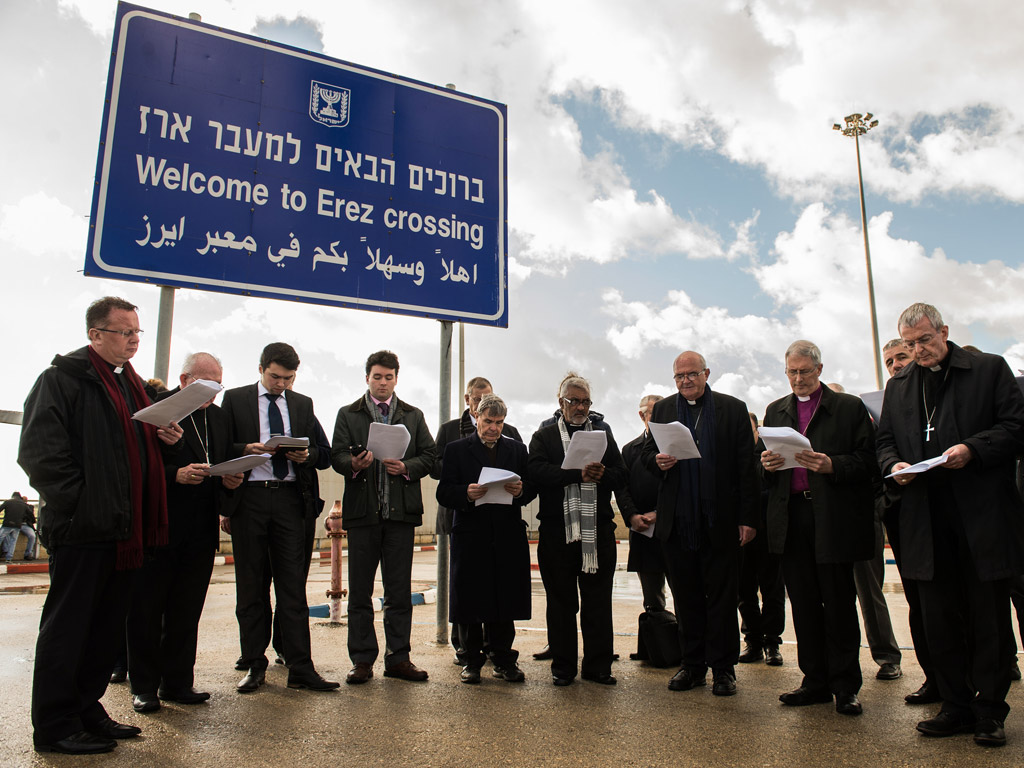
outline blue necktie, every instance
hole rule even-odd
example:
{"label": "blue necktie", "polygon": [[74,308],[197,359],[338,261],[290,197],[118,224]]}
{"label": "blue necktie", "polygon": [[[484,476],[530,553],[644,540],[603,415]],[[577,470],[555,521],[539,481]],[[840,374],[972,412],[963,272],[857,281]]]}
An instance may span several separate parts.
{"label": "blue necktie", "polygon": [[[268,411],[268,417],[269,429],[271,437],[284,434],[284,428],[282,415],[276,401],[281,396],[269,393],[265,396],[269,399]],[[278,451],[273,454],[272,461],[273,475],[280,480],[288,476],[288,460],[283,452]]]}

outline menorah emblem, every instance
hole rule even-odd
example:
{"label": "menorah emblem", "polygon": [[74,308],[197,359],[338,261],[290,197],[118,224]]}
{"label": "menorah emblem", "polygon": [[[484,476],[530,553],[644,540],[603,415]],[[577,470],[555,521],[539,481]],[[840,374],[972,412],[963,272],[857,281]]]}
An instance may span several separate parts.
{"label": "menorah emblem", "polygon": [[309,112],[310,117],[317,122],[329,127],[344,127],[349,121],[351,90],[337,86],[317,81],[311,81]]}

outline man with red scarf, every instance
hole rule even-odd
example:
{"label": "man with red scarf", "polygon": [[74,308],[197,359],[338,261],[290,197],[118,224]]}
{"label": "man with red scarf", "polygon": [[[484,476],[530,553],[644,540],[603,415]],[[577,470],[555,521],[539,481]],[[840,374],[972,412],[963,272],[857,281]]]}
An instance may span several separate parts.
{"label": "man with red scarf", "polygon": [[113,722],[101,703],[124,633],[133,575],[143,562],[143,548],[166,545],[168,532],[162,444],[175,445],[183,435],[177,423],[158,428],[131,419],[132,414],[151,403],[129,361],[137,351],[141,333],[136,307],[122,298],[106,297],[91,304],[85,316],[89,345],[63,356],[57,355],[38,379],[26,399],[18,460],[42,499],[39,521],[40,538],[50,554],[50,589],[42,611],[36,649],[31,710],[36,751],[83,754],[111,751],[118,740],[139,735],[141,729]]}

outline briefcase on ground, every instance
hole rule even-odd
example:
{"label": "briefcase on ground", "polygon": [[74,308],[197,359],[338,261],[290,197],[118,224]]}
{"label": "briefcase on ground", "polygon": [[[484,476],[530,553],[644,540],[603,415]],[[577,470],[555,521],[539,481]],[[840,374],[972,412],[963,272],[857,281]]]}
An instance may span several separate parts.
{"label": "briefcase on ground", "polygon": [[645,611],[638,616],[638,658],[643,659],[653,666],[660,667],[679,666],[682,657],[676,616],[671,611]]}

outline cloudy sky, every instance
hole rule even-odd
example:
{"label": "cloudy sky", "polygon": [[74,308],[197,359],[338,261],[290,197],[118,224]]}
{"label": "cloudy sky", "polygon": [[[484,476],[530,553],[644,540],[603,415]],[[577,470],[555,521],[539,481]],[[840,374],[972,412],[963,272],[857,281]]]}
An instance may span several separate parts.
{"label": "cloudy sky", "polygon": [[[848,113],[873,111],[881,124],[861,141],[880,336],[893,337],[898,312],[916,300],[939,305],[956,341],[1003,354],[1014,368],[1024,368],[1024,96],[1019,31],[1024,28],[1024,5],[1006,0],[967,4],[866,0],[854,5],[821,0],[539,2],[344,2],[244,0],[150,0],[153,8],[288,44],[508,104],[510,328],[466,327],[466,374],[488,376],[511,406],[510,421],[527,434],[555,408],[555,386],[570,367],[592,380],[594,401],[623,443],[638,432],[635,405],[645,392],[671,393],[671,359],[686,348],[706,354],[713,387],[740,397],[756,412],[787,391],[781,355],[791,340],[810,337],[824,350],[825,378],[858,393],[875,389],[854,145],[830,127]],[[85,344],[83,310],[98,295],[121,294],[138,304],[146,338],[134,364],[144,375],[152,372],[159,290],[154,286],[83,277],[88,219],[116,6],[107,0],[21,0],[0,5],[0,77],[7,107],[0,125],[0,246],[9,365],[0,382],[0,409],[18,410],[38,373],[54,356]],[[398,394],[423,408],[432,429],[437,429],[439,322],[179,289],[175,305],[172,372],[189,351],[210,350],[223,358],[228,387],[254,381],[261,346],[276,339],[294,343],[303,360],[297,388],[311,395],[329,433],[338,408],[362,394],[364,358],[378,348],[392,348],[402,360]],[[26,484],[14,460],[18,429],[0,424],[0,495]]]}

